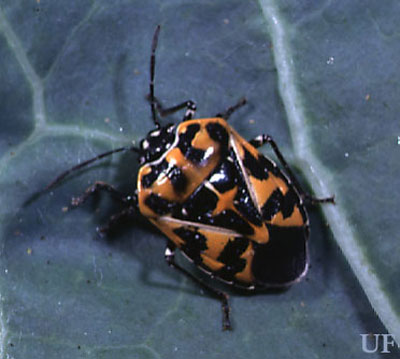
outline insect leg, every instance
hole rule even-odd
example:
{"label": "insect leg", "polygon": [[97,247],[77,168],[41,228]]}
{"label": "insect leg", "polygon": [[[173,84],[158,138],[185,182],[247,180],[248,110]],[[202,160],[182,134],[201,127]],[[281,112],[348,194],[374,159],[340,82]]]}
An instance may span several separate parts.
{"label": "insect leg", "polygon": [[113,197],[123,203],[127,203],[131,200],[132,196],[127,196],[117,190],[111,185],[101,181],[96,181],[95,183],[85,190],[85,191],[81,196],[77,197],[73,197],[71,201],[71,207],[77,207],[83,204],[91,196],[96,194],[101,191],[105,191],[110,193]]}
{"label": "insect leg", "polygon": [[170,266],[178,270],[185,275],[198,284],[203,288],[216,297],[221,301],[223,315],[223,319],[222,323],[223,327],[223,330],[230,330],[232,329],[229,316],[230,311],[229,302],[229,296],[224,292],[218,290],[209,286],[203,281],[192,274],[176,263],[175,262],[175,252],[176,246],[169,240],[165,251],[165,258],[169,266]]}
{"label": "insect leg", "polygon": [[106,234],[110,232],[112,228],[116,227],[116,226],[123,218],[135,216],[138,212],[138,207],[137,202],[131,205],[130,205],[119,212],[111,216],[107,224],[104,226],[97,228],[98,232],[102,234]]}
{"label": "insect leg", "polygon": [[88,198],[100,192],[101,191],[105,191],[111,194],[113,197],[115,199],[122,203],[125,207],[119,212],[111,216],[108,222],[105,226],[98,228],[98,232],[104,234],[110,231],[122,218],[130,216],[134,216],[138,211],[138,200],[136,194],[132,195],[126,195],[117,190],[111,185],[100,181],[96,181],[93,185],[88,188],[81,196],[77,197],[73,197],[71,201],[71,207],[74,208],[79,206],[86,202]]}
{"label": "insect leg", "polygon": [[168,108],[164,108],[158,99],[154,97],[154,103],[156,107],[157,112],[159,113],[161,117],[163,117],[176,112],[182,109],[186,108],[185,115],[184,113],[183,121],[185,121],[189,120],[193,118],[196,110],[196,104],[194,101],[190,100],[185,101],[177,105]]}
{"label": "insect leg", "polygon": [[324,203],[335,203],[334,196],[323,198],[318,198],[314,197],[308,193],[305,192],[300,185],[294,174],[290,168],[287,162],[283,156],[276,143],[272,138],[272,137],[268,135],[262,134],[248,142],[252,145],[257,148],[267,143],[271,146],[292,182],[299,191],[302,198],[307,202],[311,204]]}
{"label": "insect leg", "polygon": [[229,118],[232,114],[234,112],[238,109],[246,104],[247,102],[246,98],[243,97],[234,105],[230,107],[223,112],[222,113],[218,113],[216,116],[217,117],[224,118],[222,119],[228,120]]}

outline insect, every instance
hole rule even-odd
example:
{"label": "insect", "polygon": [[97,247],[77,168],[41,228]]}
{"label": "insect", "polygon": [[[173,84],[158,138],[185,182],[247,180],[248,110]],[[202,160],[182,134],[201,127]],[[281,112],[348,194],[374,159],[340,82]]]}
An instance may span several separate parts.
{"label": "insect", "polygon": [[[155,31],[151,47],[149,99],[154,127],[140,143],[139,147],[122,147],[103,153],[64,172],[45,188],[51,188],[65,178],[68,174],[116,152],[129,151],[137,153],[140,167],[137,179],[137,189],[130,195],[123,194],[109,184],[97,181],[80,196],[72,199],[72,208],[81,205],[93,194],[100,191],[107,191],[124,205],[122,211],[111,217],[108,224],[100,230],[106,232],[124,216],[134,216],[140,214],[145,217],[168,238],[165,253],[167,263],[193,280],[221,301],[223,316],[223,329],[231,329],[229,298],[226,293],[211,286],[175,262],[175,252],[177,248],[193,263],[212,277],[236,287],[254,290],[271,287],[286,287],[300,280],[306,274],[308,266],[307,242],[309,235],[309,222],[305,205],[326,202],[334,203],[333,197],[318,199],[311,196],[302,189],[273,139],[268,135],[261,135],[249,141],[240,136],[227,122],[231,114],[246,103],[245,99],[212,118],[195,119],[196,104],[189,100],[165,110],[154,94],[155,55],[160,29],[159,25]],[[177,124],[161,125],[157,117],[185,109],[183,120]],[[256,149],[265,144],[271,145],[284,170]]]}

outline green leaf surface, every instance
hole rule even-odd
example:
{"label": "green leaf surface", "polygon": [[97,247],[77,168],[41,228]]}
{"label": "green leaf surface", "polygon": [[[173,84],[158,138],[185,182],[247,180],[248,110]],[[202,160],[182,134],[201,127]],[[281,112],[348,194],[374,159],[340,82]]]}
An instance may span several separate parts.
{"label": "green leaf surface", "polygon": [[[400,351],[390,345],[388,354],[362,352],[360,333],[391,333],[400,339],[400,263],[398,210],[400,179],[399,142],[400,78],[398,54],[400,50],[398,23],[400,7],[397,1],[238,1],[73,1],[36,1],[0,2],[0,194],[0,356],[6,358],[307,358],[396,358]],[[147,101],[151,37],[157,24],[162,26],[157,52],[156,94],[164,104],[175,104],[187,99],[196,100],[198,117],[212,117],[246,95],[249,104],[232,116],[230,124],[248,140],[261,133],[271,134],[300,177],[319,197],[334,194],[338,204],[311,208],[311,268],[306,279],[285,292],[250,295],[218,285],[230,293],[234,331],[221,332],[221,304],[164,264],[165,238],[144,220],[132,221],[109,238],[100,238],[95,232],[119,207],[105,195],[73,211],[65,211],[72,197],[80,194],[96,180],[105,181],[128,193],[134,191],[138,166],[135,154],[116,155],[72,175],[48,194],[37,195],[58,173],[103,151],[138,142],[153,127]],[[178,262],[200,275],[183,257],[178,256]],[[178,121],[183,114],[175,114],[162,121]],[[262,153],[273,156],[267,146]]]}

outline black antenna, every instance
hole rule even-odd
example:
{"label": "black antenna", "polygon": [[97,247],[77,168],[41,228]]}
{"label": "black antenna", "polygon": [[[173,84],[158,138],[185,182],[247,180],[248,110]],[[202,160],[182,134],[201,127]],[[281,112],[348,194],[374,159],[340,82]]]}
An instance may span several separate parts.
{"label": "black antenna", "polygon": [[140,152],[140,149],[135,147],[121,147],[116,149],[105,152],[85,161],[63,172],[44,188],[43,191],[44,192],[52,188],[62,181],[65,177],[71,173],[80,169],[96,161],[113,154],[115,153],[129,150],[137,152]]}
{"label": "black antenna", "polygon": [[157,46],[158,42],[158,38],[160,30],[160,25],[158,25],[153,36],[152,44],[151,49],[150,70],[150,99],[152,118],[155,125],[157,129],[161,127],[156,117],[156,102],[154,92],[154,88],[155,66],[155,53]]}
{"label": "black antenna", "polygon": [[[63,179],[71,173],[80,169],[96,161],[115,153],[129,150],[140,153],[142,151],[138,148],[134,147],[121,147],[116,149],[102,153],[71,168],[63,172],[44,188],[43,191],[44,192],[52,188],[62,181]],[[150,73],[150,97],[152,117],[153,121],[157,128],[161,127],[156,117],[156,108],[157,100],[155,99],[154,92],[155,57],[155,53],[157,46],[160,29],[160,25],[158,25],[153,36],[151,50]]]}

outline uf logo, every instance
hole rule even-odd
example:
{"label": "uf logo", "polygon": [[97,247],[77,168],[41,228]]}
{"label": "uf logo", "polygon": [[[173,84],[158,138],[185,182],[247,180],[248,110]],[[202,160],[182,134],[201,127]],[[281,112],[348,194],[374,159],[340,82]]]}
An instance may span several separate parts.
{"label": "uf logo", "polygon": [[395,342],[395,337],[391,334],[374,334],[360,334],[362,338],[362,348],[363,352],[368,353],[373,353],[377,352],[379,347],[380,338],[382,338],[381,342],[382,351],[381,349],[380,353],[390,353],[389,347],[395,347],[395,346],[399,347]]}

